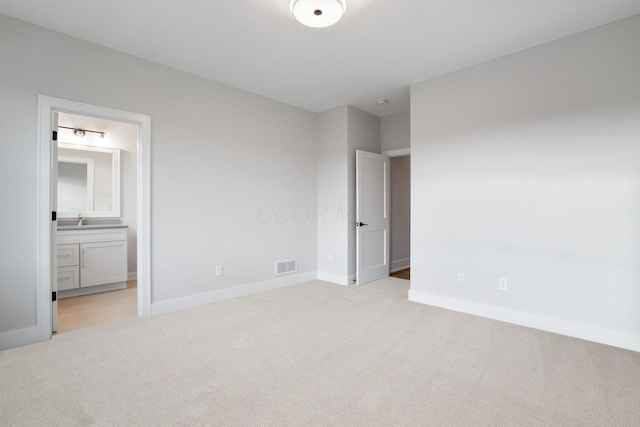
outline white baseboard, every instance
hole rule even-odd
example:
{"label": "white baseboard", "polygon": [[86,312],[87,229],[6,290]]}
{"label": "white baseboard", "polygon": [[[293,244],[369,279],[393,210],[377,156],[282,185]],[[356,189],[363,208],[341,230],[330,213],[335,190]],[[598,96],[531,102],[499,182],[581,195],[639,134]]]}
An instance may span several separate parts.
{"label": "white baseboard", "polygon": [[640,334],[610,329],[592,325],[583,324],[543,315],[528,313],[501,307],[451,298],[413,290],[409,290],[409,300],[420,303],[492,319],[559,334],[635,351],[640,353]]}
{"label": "white baseboard", "polygon": [[330,273],[323,272],[317,271],[317,279],[328,282],[345,286],[349,286],[349,277],[345,277],[343,276]]}
{"label": "white baseboard", "polygon": [[153,316],[208,304],[265,291],[315,280],[317,276],[316,272],[289,275],[276,279],[248,284],[184,297],[165,301],[156,302],[151,304],[151,315]]}
{"label": "white baseboard", "polygon": [[134,272],[128,272],[127,279],[127,281],[137,280],[137,271],[132,271]]}
{"label": "white baseboard", "polygon": [[6,333],[0,333],[0,351],[35,343],[39,341],[38,327],[34,327],[26,328],[14,331],[4,332]]}
{"label": "white baseboard", "polygon": [[390,273],[392,273],[403,270],[409,268],[410,268],[410,258],[406,258],[401,260],[393,261],[390,264]]}

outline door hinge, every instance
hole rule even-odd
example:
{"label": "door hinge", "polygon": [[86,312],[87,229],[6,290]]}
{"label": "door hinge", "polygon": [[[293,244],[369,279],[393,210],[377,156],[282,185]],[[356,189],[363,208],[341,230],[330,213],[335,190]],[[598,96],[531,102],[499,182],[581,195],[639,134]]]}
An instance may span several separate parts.
{"label": "door hinge", "polygon": [[58,301],[57,300],[57,292],[53,291],[55,292],[52,292],[52,302]]}
{"label": "door hinge", "polygon": [[56,131],[52,131],[52,137],[53,141],[57,141],[58,139],[58,132]]}
{"label": "door hinge", "polygon": [[52,211],[52,221],[56,221],[57,219],[57,213],[56,211]]}

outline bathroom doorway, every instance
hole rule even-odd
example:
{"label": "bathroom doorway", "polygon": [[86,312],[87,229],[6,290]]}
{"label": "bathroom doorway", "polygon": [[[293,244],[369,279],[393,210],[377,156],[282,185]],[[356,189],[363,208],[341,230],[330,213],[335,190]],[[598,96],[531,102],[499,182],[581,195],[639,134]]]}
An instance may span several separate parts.
{"label": "bathroom doorway", "polygon": [[[57,277],[57,318],[54,309],[52,329],[57,334],[137,316],[137,202],[138,126],[134,124],[57,111],[57,142],[58,147],[57,178],[57,237],[52,252],[58,254]],[[111,245],[90,242],[91,237],[98,242],[111,241]],[[98,265],[92,267],[91,256]],[[75,250],[78,257],[69,257]],[[108,258],[113,265],[105,265]]]}
{"label": "bathroom doorway", "polygon": [[[122,207],[122,213],[129,212],[127,220],[135,227],[135,239],[129,239],[128,233],[123,237],[106,239],[91,246],[89,241],[77,243],[77,251],[96,254],[98,270],[104,276],[102,266],[112,264],[119,256],[121,261],[125,252],[109,252],[112,247],[128,248],[133,256],[124,255],[125,271],[124,275],[120,272],[113,281],[126,283],[122,291],[128,290],[135,295],[135,314],[139,317],[150,316],[150,116],[40,95],[38,99],[39,110],[38,143],[40,167],[40,175],[38,183],[39,204],[38,215],[38,249],[40,269],[38,273],[38,327],[39,341],[45,341],[51,338],[57,316],[56,310],[58,299],[58,243],[68,244],[72,253],[75,242],[66,241],[57,233],[58,228],[68,226],[75,229],[80,218],[66,215],[57,218],[57,147],[60,139],[85,137],[89,134],[101,140],[104,130],[98,128],[110,122],[111,126],[126,125],[133,129],[135,141],[131,150],[137,156],[122,156],[123,161],[135,164],[134,178],[127,177],[127,187],[135,187],[134,207]],[[85,216],[80,209],[83,224],[94,225],[96,229],[115,229],[112,234],[123,233],[124,217],[104,199],[92,201],[95,212],[91,213],[88,207]],[[98,281],[88,273],[85,288],[105,286],[108,291],[109,285],[98,273]],[[82,267],[82,262],[90,262],[91,258],[79,257],[76,265],[76,256],[71,253],[71,267]],[[94,140],[92,145],[96,151],[108,149],[102,146],[106,141]],[[80,285],[78,290],[64,289],[69,297],[85,292]],[[117,189],[123,189],[122,197],[131,192],[120,185]],[[80,145],[78,140],[71,139],[72,145]],[[71,132],[68,136],[64,136],[63,131]],[[112,244],[112,240],[120,243]]]}

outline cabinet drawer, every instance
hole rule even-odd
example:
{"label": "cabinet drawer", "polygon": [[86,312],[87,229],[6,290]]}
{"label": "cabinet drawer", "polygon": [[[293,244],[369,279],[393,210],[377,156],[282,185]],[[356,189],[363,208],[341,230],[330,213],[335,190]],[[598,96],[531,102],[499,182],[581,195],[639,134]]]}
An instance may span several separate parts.
{"label": "cabinet drawer", "polygon": [[57,250],[57,263],[58,267],[76,266],[79,265],[79,245],[75,244],[67,244],[65,245],[58,245]]}
{"label": "cabinet drawer", "polygon": [[114,228],[112,229],[97,229],[75,230],[68,230],[58,231],[57,236],[57,243],[61,245],[101,242],[122,241],[127,241],[127,228]]}
{"label": "cabinet drawer", "polygon": [[79,288],[80,287],[79,274],[79,266],[73,266],[71,267],[62,267],[58,268],[57,277],[57,290],[60,291]]}

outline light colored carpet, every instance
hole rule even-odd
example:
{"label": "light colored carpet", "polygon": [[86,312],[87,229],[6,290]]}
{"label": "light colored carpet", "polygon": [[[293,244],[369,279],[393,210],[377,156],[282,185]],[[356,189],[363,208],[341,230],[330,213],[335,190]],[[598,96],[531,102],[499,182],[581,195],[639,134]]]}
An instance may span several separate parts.
{"label": "light colored carpet", "polygon": [[0,353],[0,425],[5,426],[415,426],[640,426],[640,354],[423,305],[407,301],[408,281],[391,278],[370,284],[348,288],[317,281],[147,319],[132,319],[55,336],[51,341]]}

